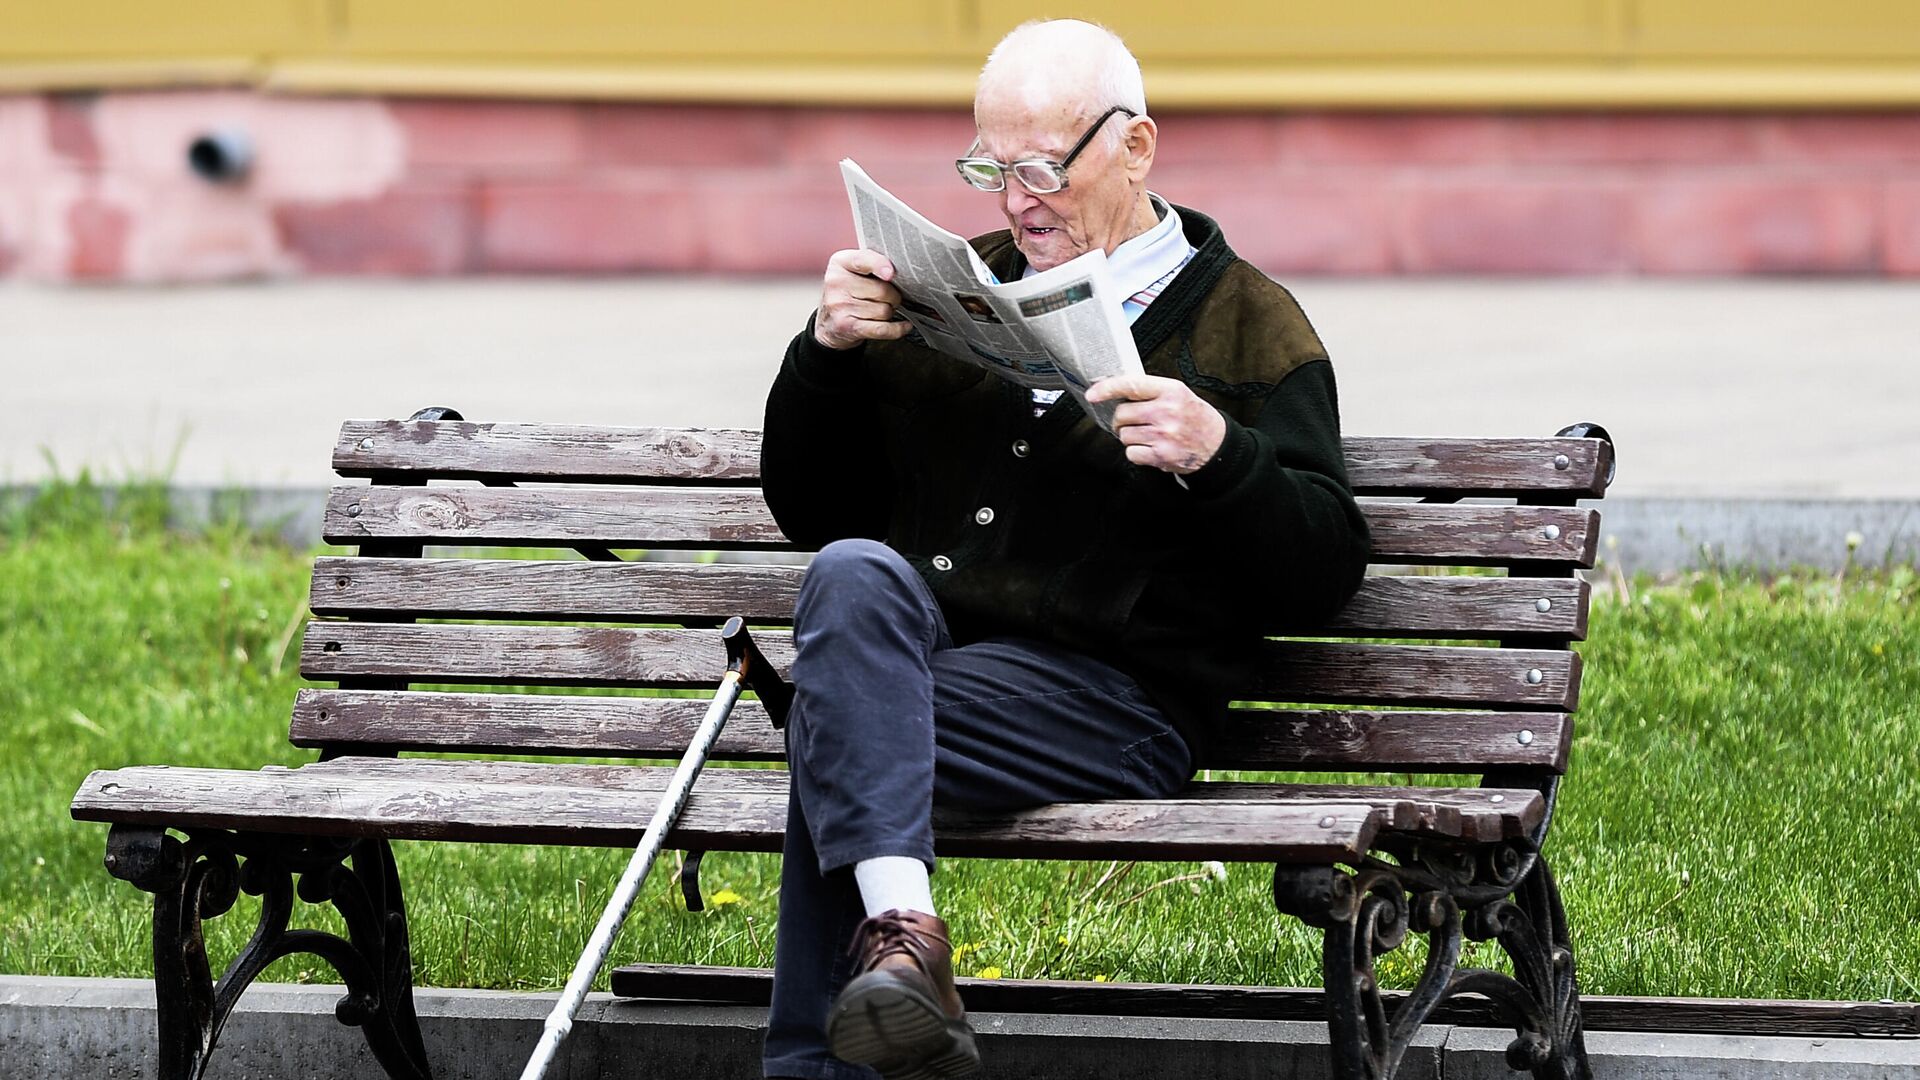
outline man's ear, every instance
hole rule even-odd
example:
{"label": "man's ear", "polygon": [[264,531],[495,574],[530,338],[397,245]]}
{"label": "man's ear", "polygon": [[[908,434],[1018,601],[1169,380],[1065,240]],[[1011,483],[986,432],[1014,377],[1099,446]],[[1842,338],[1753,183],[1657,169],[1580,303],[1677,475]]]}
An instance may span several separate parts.
{"label": "man's ear", "polygon": [[1123,146],[1127,168],[1130,178],[1138,180],[1143,178],[1153,163],[1157,145],[1157,124],[1149,116],[1138,116],[1129,120],[1126,127]]}

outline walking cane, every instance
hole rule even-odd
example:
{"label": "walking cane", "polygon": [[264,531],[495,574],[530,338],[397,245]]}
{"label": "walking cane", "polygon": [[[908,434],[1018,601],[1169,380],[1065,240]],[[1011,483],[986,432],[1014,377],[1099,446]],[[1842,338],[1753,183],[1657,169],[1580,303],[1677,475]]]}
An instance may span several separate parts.
{"label": "walking cane", "polygon": [[545,1025],[539,1040],[520,1080],[539,1080],[566,1038],[595,977],[605,962],[671,827],[679,816],[704,765],[741,692],[743,681],[760,696],[776,728],[782,727],[792,693],[757,648],[739,617],[729,618],[721,634],[727,650],[728,666],[713,700],[679,764],[628,865]]}

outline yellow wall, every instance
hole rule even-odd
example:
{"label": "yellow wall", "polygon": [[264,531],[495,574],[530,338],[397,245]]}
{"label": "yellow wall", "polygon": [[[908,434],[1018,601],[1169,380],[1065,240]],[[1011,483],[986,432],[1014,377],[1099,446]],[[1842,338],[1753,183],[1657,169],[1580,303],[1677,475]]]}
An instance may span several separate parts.
{"label": "yellow wall", "polygon": [[[1009,0],[740,0],[706,4],[636,0],[101,0],[76,3],[0,0],[0,89],[218,82],[249,83],[285,89],[722,100],[946,104],[967,101],[980,58],[1001,33],[1042,7]],[[1504,106],[1920,105],[1920,0],[1314,0],[1110,0],[1043,10],[1100,19],[1125,35],[1148,69],[1150,99],[1160,105]]]}

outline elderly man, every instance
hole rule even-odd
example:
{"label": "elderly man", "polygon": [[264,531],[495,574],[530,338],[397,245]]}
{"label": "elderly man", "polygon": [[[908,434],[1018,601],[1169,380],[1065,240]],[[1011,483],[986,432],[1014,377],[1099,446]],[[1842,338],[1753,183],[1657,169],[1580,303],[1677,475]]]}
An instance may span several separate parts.
{"label": "elderly man", "polygon": [[842,251],[830,258],[818,311],[789,347],[767,403],[762,467],[767,501],[788,537],[820,548],[798,595],[788,749],[792,779],[765,1075],[796,1077],[958,1077],[979,1068],[972,1034],[953,984],[948,934],[930,896],[932,806],[1008,809],[1059,801],[1165,797],[1184,785],[1264,633],[1323,620],[1352,594],[1367,561],[1367,532],[1344,475],[1333,374],[1319,340],[1288,293],[1234,255],[1212,220],[1146,190],[1157,143],[1137,64],[1116,36],[1089,23],[1033,22],[1012,32],[989,57],[975,95],[976,142],[957,163],[965,181],[997,198],[1010,228],[972,241],[1002,281],[1056,266],[1097,247],[1107,252],[1147,374],[1100,381],[1089,399],[1119,400],[1117,441],[1068,398],[1020,388],[907,339],[891,264],[875,251]]}

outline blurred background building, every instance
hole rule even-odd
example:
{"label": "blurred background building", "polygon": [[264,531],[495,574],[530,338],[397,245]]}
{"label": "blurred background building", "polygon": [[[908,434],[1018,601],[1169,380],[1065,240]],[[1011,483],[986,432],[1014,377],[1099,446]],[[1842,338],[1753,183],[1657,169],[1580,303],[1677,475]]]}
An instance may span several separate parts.
{"label": "blurred background building", "polygon": [[600,0],[111,0],[74,4],[0,0],[0,276],[50,281],[176,282],[295,275],[803,271],[851,237],[835,160],[848,155],[934,219],[962,233],[995,226],[994,200],[963,188],[949,162],[969,144],[972,78],[991,43],[1020,20],[1040,14],[1096,18],[1121,32],[1142,59],[1163,142],[1155,189],[1218,215],[1241,252],[1273,273],[1920,274],[1920,5],[1912,0],[1470,0],[1367,3],[1112,0],[1055,10],[993,0],[658,3]]}

